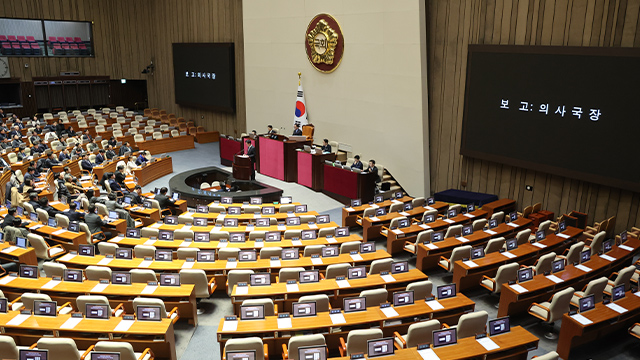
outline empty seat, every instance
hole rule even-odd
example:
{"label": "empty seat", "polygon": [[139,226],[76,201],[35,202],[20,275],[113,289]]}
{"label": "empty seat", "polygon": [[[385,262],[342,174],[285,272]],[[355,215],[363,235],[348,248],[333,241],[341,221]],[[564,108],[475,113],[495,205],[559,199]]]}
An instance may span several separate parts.
{"label": "empty seat", "polygon": [[157,277],[155,272],[153,270],[149,269],[131,269],[130,271],[131,277],[131,281],[137,283],[147,283],[150,281],[157,281]]}
{"label": "empty seat", "polygon": [[346,343],[342,337],[340,337],[340,353],[341,357],[350,356],[355,353],[368,353],[367,344],[368,340],[379,339],[383,337],[383,333],[381,329],[377,329],[365,329],[351,330],[348,334]]}
{"label": "empty seat", "polygon": [[602,302],[604,290],[608,283],[608,279],[605,277],[600,277],[600,278],[592,280],[584,287],[582,291],[575,291],[571,300],[571,304],[579,308],[579,299],[590,295],[594,295],[594,301],[597,303]]}
{"label": "empty seat", "polygon": [[258,299],[247,299],[242,302],[241,306],[258,306],[262,305],[264,308],[264,316],[274,316],[277,314],[277,310],[276,306],[273,301],[273,299],[267,298],[262,298]]}
{"label": "empty seat", "polygon": [[408,329],[407,334],[401,335],[396,332],[395,335],[395,342],[402,348],[412,348],[424,343],[431,343],[433,331],[440,329],[440,322],[437,320],[427,320],[411,324]]}
{"label": "empty seat", "polygon": [[503,237],[497,237],[499,238],[492,239],[488,242],[485,248],[485,254],[490,254],[488,253],[496,252],[503,248],[506,242],[505,238]]}
{"label": "empty seat", "polygon": [[299,272],[306,270],[302,267],[293,267],[289,268],[281,268],[279,271],[278,278],[278,282],[281,283],[285,283],[289,280],[296,280],[296,282],[299,278]]}
{"label": "empty seat", "polygon": [[348,275],[348,269],[352,266],[348,263],[343,263],[341,264],[332,264],[328,266],[327,267],[325,275],[325,278],[330,279],[334,279],[339,276],[343,276],[346,278]]}
{"label": "empty seat", "polygon": [[454,248],[451,257],[448,259],[444,257],[440,256],[439,266],[451,273],[453,272],[454,265],[455,261],[461,260],[463,258],[470,258],[472,246],[468,245],[464,245],[466,246],[461,246]]}
{"label": "empty seat", "polygon": [[142,353],[134,352],[133,346],[130,343],[121,341],[100,341],[95,344],[94,351],[105,352],[114,352],[120,354],[120,360],[148,360],[154,357],[153,353],[150,348],[146,348]]}
{"label": "empty seat", "polygon": [[491,291],[492,293],[496,294],[501,292],[502,284],[517,280],[517,274],[519,267],[518,263],[510,263],[501,266],[498,268],[496,276],[493,278],[483,275],[480,285]]}
{"label": "empty seat", "polygon": [[457,335],[458,339],[468,337],[474,336],[481,333],[483,334],[486,333],[486,326],[488,319],[488,313],[485,311],[475,311],[477,312],[468,313],[461,315],[457,325],[452,327],[457,329]]}
{"label": "empty seat", "polygon": [[326,345],[324,335],[320,334],[312,334],[310,335],[302,335],[294,336],[290,337],[287,345],[283,345],[283,359],[298,360],[307,360],[305,359],[299,359],[299,347],[317,346],[321,346]]}
{"label": "empty seat", "polygon": [[[570,287],[554,294],[549,302],[543,302],[539,304],[534,302],[528,309],[529,314],[544,321],[552,325],[555,321],[560,320],[564,314],[568,312],[570,308],[570,304],[575,288]],[[553,328],[544,336],[549,339],[556,339],[557,335],[553,331]]]}
{"label": "empty seat", "polygon": [[37,350],[48,350],[48,359],[55,360],[59,359],[70,360],[79,360],[85,356],[84,351],[79,351],[74,340],[70,338],[50,337],[42,337],[37,342]]}
{"label": "empty seat", "polygon": [[387,302],[388,296],[388,291],[383,288],[378,289],[374,289],[364,290],[360,292],[360,297],[365,297],[366,301],[366,307],[380,306],[379,305]]}
{"label": "empty seat", "polygon": [[111,281],[112,276],[112,272],[109,267],[101,266],[89,266],[85,269],[85,273],[87,280],[98,281],[104,279]]}
{"label": "empty seat", "polygon": [[255,351],[255,360],[265,360],[265,354],[268,354],[268,350],[267,345],[263,343],[262,339],[258,337],[248,337],[246,338],[240,338],[230,339],[226,341],[224,349],[224,353],[232,351]]}
{"label": "empty seat", "polygon": [[170,312],[167,312],[164,301],[160,299],[156,298],[141,297],[137,297],[133,299],[133,305],[134,313],[137,313],[138,306],[158,306],[160,309],[160,314],[161,318],[169,318],[174,324],[179,318],[178,307],[173,308]]}

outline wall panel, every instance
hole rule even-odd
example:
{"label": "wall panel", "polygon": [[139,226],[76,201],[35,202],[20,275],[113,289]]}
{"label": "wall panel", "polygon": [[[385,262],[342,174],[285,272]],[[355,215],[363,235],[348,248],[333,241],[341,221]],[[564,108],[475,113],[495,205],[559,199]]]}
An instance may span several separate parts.
{"label": "wall panel", "polygon": [[[544,207],[559,215],[574,210],[587,212],[591,223],[617,214],[616,232],[640,224],[638,204],[640,194],[545,173],[464,157],[459,154],[468,44],[494,44],[633,47],[640,47],[639,0],[448,0],[450,1],[428,1],[428,55],[429,75],[431,188],[435,192],[453,188],[492,193],[515,199],[519,208],[541,201]],[[535,188],[530,192],[524,189],[525,185],[531,185]],[[461,187],[461,181],[467,181],[467,187]]]}

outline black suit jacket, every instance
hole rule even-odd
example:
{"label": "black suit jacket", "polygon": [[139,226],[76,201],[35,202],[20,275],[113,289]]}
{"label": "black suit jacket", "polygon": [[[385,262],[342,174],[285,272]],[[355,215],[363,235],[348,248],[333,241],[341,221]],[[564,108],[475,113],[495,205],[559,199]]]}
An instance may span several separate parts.
{"label": "black suit jacket", "polygon": [[71,212],[72,211],[67,211],[62,214],[65,215],[69,218],[70,221],[82,221],[84,218],[84,213],[75,211]]}
{"label": "black suit jacket", "polygon": [[293,135],[300,136],[302,135],[302,130],[300,129],[296,129],[293,131]]}
{"label": "black suit jacket", "polygon": [[126,152],[130,152],[131,150],[130,148],[126,146],[121,146],[119,152],[119,156],[121,156],[125,154]]}
{"label": "black suit jacket", "polygon": [[104,156],[100,153],[96,155],[95,159],[95,163],[98,164],[102,164],[102,161],[103,163],[105,159]]}
{"label": "black suit jacket", "polygon": [[82,159],[81,164],[82,169],[86,170],[91,171],[93,167],[93,164],[88,160],[83,160]]}
{"label": "black suit jacket", "polygon": [[157,195],[156,195],[154,199],[157,200],[161,209],[165,209],[168,208],[174,204],[174,201],[170,198],[165,195],[159,194]]}
{"label": "black suit jacket", "polygon": [[255,147],[252,145],[250,145],[247,149],[246,154],[250,159],[253,162],[251,163],[255,163],[255,158],[256,154],[255,151]]}

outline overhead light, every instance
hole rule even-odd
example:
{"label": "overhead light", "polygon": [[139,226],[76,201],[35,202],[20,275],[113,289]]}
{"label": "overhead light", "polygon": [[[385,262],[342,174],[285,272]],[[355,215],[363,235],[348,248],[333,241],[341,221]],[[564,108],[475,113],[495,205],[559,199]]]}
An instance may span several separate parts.
{"label": "overhead light", "polygon": [[121,81],[121,84],[126,84],[127,82],[127,80],[123,78],[119,81]]}

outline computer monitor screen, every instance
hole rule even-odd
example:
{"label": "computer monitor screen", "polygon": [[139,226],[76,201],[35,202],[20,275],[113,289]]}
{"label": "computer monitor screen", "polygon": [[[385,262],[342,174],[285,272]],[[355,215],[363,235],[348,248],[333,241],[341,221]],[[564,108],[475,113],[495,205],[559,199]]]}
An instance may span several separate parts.
{"label": "computer monitor screen", "polygon": [[581,263],[584,263],[590,260],[591,256],[591,251],[590,249],[586,249],[581,252]]}
{"label": "computer monitor screen", "polygon": [[38,277],[38,267],[36,266],[27,265],[21,264],[20,267],[20,277],[25,278],[37,279]]}
{"label": "computer monitor screen", "polygon": [[513,212],[509,213],[508,219],[511,223],[512,222],[517,220],[517,212],[515,211],[511,211]]}
{"label": "computer monitor screen", "polygon": [[177,221],[177,217],[175,216],[165,216],[164,221],[164,223],[170,225],[174,225],[178,223]]}
{"label": "computer monitor screen", "polygon": [[194,218],[194,223],[193,221],[194,226],[207,226],[208,224],[208,219],[206,218]]}
{"label": "computer monitor screen", "polygon": [[29,244],[27,239],[23,237],[16,237],[15,244],[17,247],[25,249],[28,248]]}
{"label": "computer monitor screen", "polygon": [[349,266],[347,276],[348,274],[348,279],[355,279],[366,278],[367,274],[366,270],[366,266],[362,265],[363,266],[358,266],[350,267]]}
{"label": "computer monitor screen", "polygon": [[364,297],[354,297],[350,298],[344,298],[343,303],[343,308],[345,313],[351,312],[362,311],[366,310],[366,298]]}
{"label": "computer monitor screen", "polygon": [[215,260],[215,250],[201,250],[197,252],[197,261],[200,262],[214,262]]}
{"label": "computer monitor screen", "polygon": [[289,260],[298,259],[299,257],[299,253],[298,249],[294,249],[296,248],[292,249],[283,249],[281,252],[281,259],[285,260]]}
{"label": "computer monitor screen", "polygon": [[161,317],[160,306],[138,306],[136,312],[136,316],[137,320],[144,321],[161,321]]}
{"label": "computer monitor screen", "polygon": [[622,284],[612,288],[612,295],[611,300],[615,302],[616,301],[625,297],[625,284]]}
{"label": "computer monitor screen", "polygon": [[227,351],[226,354],[225,358],[228,360],[256,360],[256,351],[254,350],[245,350],[241,351]]}
{"label": "computer monitor screen", "polygon": [[473,204],[468,204],[467,207],[467,212],[469,213],[474,211],[475,209],[475,205]]}
{"label": "computer monitor screen", "polygon": [[123,202],[129,205],[131,204],[132,198],[128,196],[126,196],[123,198]]}
{"label": "computer monitor screen", "polygon": [[5,298],[0,298],[0,313],[7,313],[7,306],[8,300]]}
{"label": "computer monitor screen", "polygon": [[208,207],[207,205],[197,205],[196,210],[197,213],[208,213],[209,208]]}
{"label": "computer monitor screen", "polygon": [[180,274],[178,273],[162,273],[164,274],[160,274],[160,279],[159,284],[163,286],[180,286]]}
{"label": "computer monitor screen", "polygon": [[57,302],[53,301],[45,301],[35,300],[33,304],[33,309],[34,315],[43,316],[57,316]]}
{"label": "computer monitor screen", "polygon": [[426,201],[427,203],[427,205],[431,205],[435,204],[435,198],[433,197],[428,197]]}
{"label": "computer monitor screen", "polygon": [[442,285],[437,287],[437,299],[439,300],[457,296],[456,295],[456,287],[455,283],[451,283],[453,284]]}
{"label": "computer monitor screen", "polygon": [[471,259],[473,260],[477,259],[482,258],[485,256],[485,248],[481,246],[477,246],[479,247],[472,248],[471,255]]}
{"label": "computer monitor screen", "polygon": [[297,213],[306,213],[307,211],[307,205],[305,204],[303,205],[296,205],[294,208],[294,212]]}
{"label": "computer monitor screen", "polygon": [[434,347],[437,347],[449,345],[457,343],[457,328],[449,328],[447,329],[437,330],[433,331],[433,339],[432,343]]}
{"label": "computer monitor screen", "polygon": [[17,207],[16,208],[16,214],[20,216],[24,215],[24,208],[19,206]]}
{"label": "computer monitor screen", "polygon": [[180,198],[180,193],[172,193],[172,198],[174,201],[178,201]]}
{"label": "computer monitor screen", "polygon": [[241,213],[241,207],[228,207],[227,212],[231,215],[240,215]]}
{"label": "computer monitor screen", "polygon": [[238,260],[241,261],[256,261],[257,257],[257,254],[255,250],[242,250],[238,252]]}
{"label": "computer monitor screen", "polygon": [[262,209],[262,214],[265,215],[271,215],[275,214],[275,207],[273,206],[264,206]]}
{"label": "computer monitor screen", "polygon": [[566,223],[565,221],[561,221],[558,225],[559,232],[560,230],[561,232],[566,230]]}
{"label": "computer monitor screen", "polygon": [[314,316],[316,315],[316,302],[294,302],[292,305],[292,313],[293,317],[297,317]]}
{"label": "computer monitor screen", "polygon": [[301,235],[302,240],[315,239],[317,238],[317,234],[315,230],[302,230]]}
{"label": "computer monitor screen", "polygon": [[394,306],[398,306],[409,305],[414,303],[414,292],[413,290],[410,290],[406,291],[397,291],[393,293],[393,304]]}
{"label": "computer monitor screen", "polygon": [[240,309],[240,320],[251,320],[264,319],[265,315],[264,314],[264,305],[243,305]]}
{"label": "computer monitor screen", "polygon": [[367,357],[370,358],[383,356],[394,355],[394,338],[383,338],[381,339],[375,339],[367,341]]}
{"label": "computer monitor screen", "polygon": [[31,212],[30,215],[30,220],[36,222],[38,221],[38,216],[36,212]]}
{"label": "computer monitor screen", "polygon": [[318,282],[320,278],[319,274],[319,270],[307,270],[303,271],[299,271],[299,282],[302,283],[309,283]]}
{"label": "computer monitor screen", "polygon": [[245,233],[243,232],[231,232],[229,236],[230,242],[239,243],[245,242]]}
{"label": "computer monitor screen", "polygon": [[320,215],[316,216],[316,223],[319,224],[325,224],[330,223],[330,215],[326,215],[326,214],[324,215]]}
{"label": "computer monitor screen", "polygon": [[48,360],[48,350],[39,350],[23,349],[19,349],[19,354],[20,360]]}
{"label": "computer monitor screen", "polygon": [[322,248],[322,257],[334,257],[339,255],[339,247],[337,246],[326,246]]}
{"label": "computer monitor screen", "polygon": [[281,233],[276,231],[274,232],[267,232],[265,235],[266,242],[267,241],[280,241],[281,239]]}
{"label": "computer monitor screen", "polygon": [[79,223],[77,222],[70,222],[67,230],[73,232],[79,232]]}
{"label": "computer monitor screen", "polygon": [[602,248],[603,253],[606,253],[612,250],[614,243],[614,239],[607,239],[609,240],[605,240],[602,245],[603,249]]}
{"label": "computer monitor screen", "polygon": [[268,218],[260,218],[256,219],[256,226],[259,227],[269,227],[270,225],[270,219]]}
{"label": "computer monitor screen", "polygon": [[391,274],[395,274],[404,273],[409,271],[408,262],[409,261],[398,261],[396,262],[392,262],[391,267]]}
{"label": "computer monitor screen", "polygon": [[410,202],[404,204],[404,211],[408,211],[413,209],[413,204]]}
{"label": "computer monitor screen", "polygon": [[120,360],[120,353],[114,352],[102,352],[92,351],[90,360]]}
{"label": "computer monitor screen", "polygon": [[210,233],[208,232],[195,232],[194,235],[194,241],[197,242],[209,242],[210,240]]}
{"label": "computer monitor screen", "polygon": [[359,246],[359,250],[361,254],[367,253],[371,253],[376,251],[374,242],[367,242],[365,243],[361,243]]}
{"label": "computer monitor screen", "polygon": [[250,204],[255,205],[261,205],[262,203],[262,198],[260,197],[250,197]]}
{"label": "computer monitor screen", "polygon": [[494,228],[498,226],[498,221],[495,219],[490,219],[489,222],[489,227],[490,229]]}
{"label": "computer monitor screen", "polygon": [[128,272],[113,272],[112,275],[112,282],[113,284],[124,285],[130,285],[131,283],[131,274]]}
{"label": "computer monitor screen", "polygon": [[348,227],[337,227],[335,231],[335,236],[338,237],[344,237],[349,236],[350,232]]}
{"label": "computer monitor screen", "polygon": [[141,229],[137,228],[128,228],[126,231],[126,236],[132,238],[140,238],[141,236]]}
{"label": "computer monitor screen", "polygon": [[57,227],[57,220],[54,218],[49,218],[48,221],[48,226],[51,227]]}
{"label": "computer monitor screen", "polygon": [[260,286],[269,285],[271,284],[271,280],[270,273],[256,273],[250,275],[250,285],[253,286]]}
{"label": "computer monitor screen", "polygon": [[223,204],[232,204],[233,202],[233,198],[231,197],[221,197],[221,201],[219,201]]}
{"label": "computer monitor screen", "polygon": [[493,320],[490,320],[488,325],[489,329],[489,335],[491,336],[495,336],[501,334],[506,333],[510,331],[510,323],[508,315],[507,317],[498,318]]}
{"label": "computer monitor screen", "polygon": [[298,354],[299,354],[298,358],[301,360],[327,360],[327,348],[326,344],[321,346],[306,346],[298,348]]}
{"label": "computer monitor screen", "polygon": [[173,240],[173,231],[169,230],[159,230],[158,237],[161,240]]}
{"label": "computer monitor screen", "polygon": [[294,226],[299,225],[301,224],[301,220],[300,217],[287,217],[286,221],[286,225],[289,226]]}
{"label": "computer monitor screen", "polygon": [[564,259],[560,259],[552,262],[552,272],[554,273],[558,272],[563,271],[565,267],[565,263]]}
{"label": "computer monitor screen", "polygon": [[111,313],[109,307],[109,305],[105,304],[86,304],[85,309],[85,314],[88,319],[109,319]]}
{"label": "computer monitor screen", "polygon": [[579,299],[579,311],[580,313],[591,310],[595,308],[595,296],[596,295],[593,294],[589,295]]}
{"label": "computer monitor screen", "polygon": [[82,270],[68,269],[64,269],[63,277],[64,281],[75,282],[82,282],[83,280],[83,275]]}
{"label": "computer monitor screen", "polygon": [[361,199],[352,199],[351,202],[351,207],[355,207],[363,205],[362,204],[362,203]]}
{"label": "computer monitor screen", "polygon": [[78,253],[79,255],[88,256],[94,256],[95,254],[95,247],[92,245],[80,244],[82,245],[78,245]]}
{"label": "computer monitor screen", "polygon": [[620,233],[621,244],[622,243],[623,243],[627,241],[628,236],[628,232],[626,230]]}
{"label": "computer monitor screen", "polygon": [[513,250],[518,248],[518,246],[517,239],[513,238],[515,239],[508,239],[506,242],[506,246],[508,251]]}
{"label": "computer monitor screen", "polygon": [[400,219],[398,222],[398,228],[402,228],[409,227],[411,223],[410,223],[409,219]]}
{"label": "computer monitor screen", "polygon": [[431,238],[431,242],[436,242],[443,241],[444,239],[444,233],[443,231],[439,231],[437,232],[433,232]]}
{"label": "computer monitor screen", "polygon": [[238,225],[238,219],[236,218],[225,218],[223,224],[223,226],[228,227],[237,227]]}
{"label": "computer monitor screen", "polygon": [[155,260],[158,261],[172,261],[173,257],[172,250],[164,249],[157,249],[155,252]]}
{"label": "computer monitor screen", "polygon": [[118,248],[117,250],[116,248],[115,257],[117,259],[132,259],[133,257],[133,249],[129,248]]}
{"label": "computer monitor screen", "polygon": [[280,197],[280,203],[283,204],[291,204],[292,202],[292,197],[290,196]]}
{"label": "computer monitor screen", "polygon": [[521,283],[528,281],[533,279],[533,268],[529,267],[527,267],[518,270],[518,282]]}
{"label": "computer monitor screen", "polygon": [[458,211],[456,210],[458,209],[451,209],[447,210],[447,216],[448,218],[452,218],[456,216],[457,216]]}
{"label": "computer monitor screen", "polygon": [[374,197],[374,201],[375,203],[379,203],[384,201],[383,195],[375,195]]}
{"label": "computer monitor screen", "polygon": [[464,236],[471,235],[473,232],[473,225],[469,224],[462,226],[462,235]]}
{"label": "computer monitor screen", "polygon": [[375,216],[382,216],[387,214],[387,212],[386,208],[377,208],[375,211]]}
{"label": "computer monitor screen", "polygon": [[403,192],[401,191],[398,191],[394,192],[394,197],[395,199],[399,199],[403,197]]}

